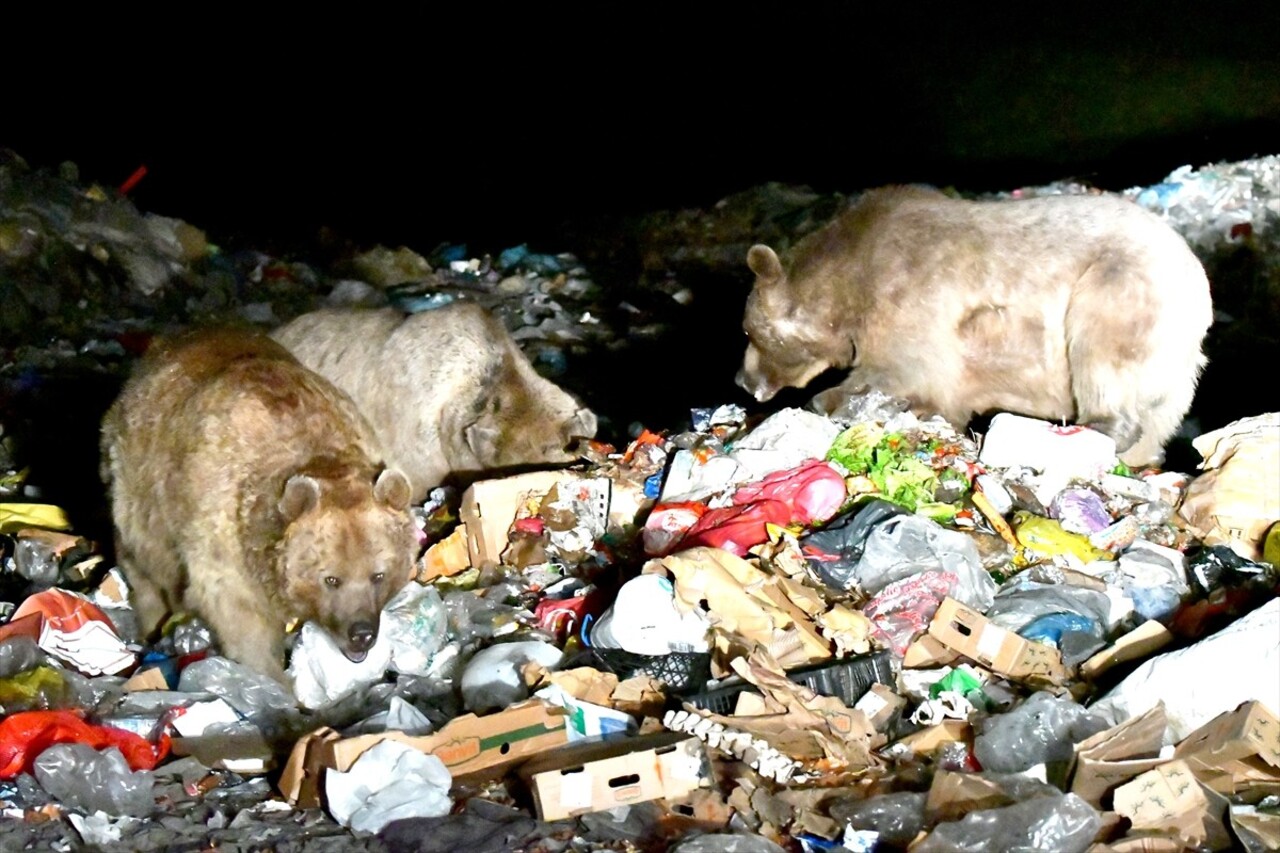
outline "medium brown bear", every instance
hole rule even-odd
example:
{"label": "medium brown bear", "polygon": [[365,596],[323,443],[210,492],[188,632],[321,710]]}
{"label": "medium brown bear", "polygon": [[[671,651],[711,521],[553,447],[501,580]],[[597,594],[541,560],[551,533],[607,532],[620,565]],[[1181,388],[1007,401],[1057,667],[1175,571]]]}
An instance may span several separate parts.
{"label": "medium brown bear", "polygon": [[919,415],[939,414],[961,429],[975,414],[1002,411],[1091,425],[1115,439],[1121,458],[1130,465],[1156,464],[1190,406],[1205,359],[1200,346],[1212,321],[1210,290],[1203,268],[1182,237],[1153,214],[1120,197],[1096,195],[1053,196],[1021,200],[965,201],[920,187],[873,189],[827,225],[801,240],[782,259],[766,245],[753,246],[746,261],[757,277],[742,322],[749,342],[737,383],[761,402],[785,387],[802,387],[828,368],[854,368],[841,385],[814,398],[817,409],[829,413],[852,393],[869,386],[908,400]]}
{"label": "medium brown bear", "polygon": [[500,321],[475,303],[453,303],[445,307],[406,316],[397,310],[326,309],[302,315],[271,334],[305,364],[351,395],[380,438],[388,462],[408,474],[415,503],[452,473],[467,476],[505,467],[573,461],[572,446],[577,439],[594,437],[597,426],[596,415],[559,387],[537,373]]}
{"label": "medium brown bear", "polygon": [[110,489],[119,564],[129,584],[141,629],[152,634],[169,612],[193,611],[209,622],[227,656],[282,680],[286,621],[295,616],[325,626],[351,660],[362,660],[374,642],[383,605],[409,579],[416,545],[407,509],[410,488],[404,474],[381,467],[373,434],[349,398],[265,336],[230,330],[194,333],[154,343],[103,420],[103,476]]}

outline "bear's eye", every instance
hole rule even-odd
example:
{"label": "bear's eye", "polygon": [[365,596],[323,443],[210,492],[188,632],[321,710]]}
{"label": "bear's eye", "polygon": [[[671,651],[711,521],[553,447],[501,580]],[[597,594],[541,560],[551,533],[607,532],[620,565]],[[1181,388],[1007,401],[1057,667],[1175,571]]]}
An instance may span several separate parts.
{"label": "bear's eye", "polygon": [[337,588],[341,586],[341,581],[338,577],[332,576],[328,576],[323,580],[329,587],[333,588]]}
{"label": "bear's eye", "polygon": [[374,584],[381,583],[385,577],[385,573],[379,572],[372,575],[371,580]]}

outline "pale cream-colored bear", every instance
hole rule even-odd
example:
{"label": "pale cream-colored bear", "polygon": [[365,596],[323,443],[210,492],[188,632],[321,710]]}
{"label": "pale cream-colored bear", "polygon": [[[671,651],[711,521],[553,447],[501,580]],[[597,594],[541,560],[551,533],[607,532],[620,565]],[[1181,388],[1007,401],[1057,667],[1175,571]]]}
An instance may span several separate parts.
{"label": "pale cream-colored bear", "polygon": [[737,383],[762,402],[784,387],[802,387],[828,368],[854,368],[841,385],[815,397],[816,408],[829,413],[853,392],[869,386],[908,400],[919,415],[939,414],[961,429],[976,414],[1003,411],[1091,425],[1115,439],[1122,460],[1132,465],[1156,464],[1190,406],[1204,361],[1201,344],[1212,321],[1210,289],[1203,267],[1180,235],[1150,212],[1123,198],[1103,195],[1061,195],[1018,200],[964,201],[924,188],[900,187],[872,190],[821,229],[805,237],[781,258],[766,245],[753,246],[746,261],[757,277],[742,322],[749,342]]}
{"label": "pale cream-colored bear", "polygon": [[397,310],[325,309],[300,316],[272,334],[300,360],[350,394],[379,436],[388,462],[408,474],[415,503],[451,474],[470,476],[495,469],[573,461],[576,439],[595,437],[597,417],[566,391],[537,373],[500,321],[474,303],[457,302],[447,306],[406,316]]}

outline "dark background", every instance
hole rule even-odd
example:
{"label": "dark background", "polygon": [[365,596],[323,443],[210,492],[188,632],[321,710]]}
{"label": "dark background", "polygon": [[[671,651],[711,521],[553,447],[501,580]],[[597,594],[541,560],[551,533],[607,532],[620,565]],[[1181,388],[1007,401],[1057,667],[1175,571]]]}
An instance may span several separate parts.
{"label": "dark background", "polygon": [[[95,20],[67,13],[29,24],[6,11],[7,79],[0,110],[0,142],[38,167],[76,161],[82,181],[117,186],[142,164],[149,173],[130,194],[141,210],[182,218],[206,230],[215,242],[281,253],[309,246],[322,225],[361,244],[407,245],[425,255],[441,243],[467,243],[473,256],[525,242],[536,252],[578,251],[606,287],[638,273],[604,261],[613,236],[623,245],[635,214],[684,207],[708,208],[725,196],[774,180],[842,194],[889,182],[923,182],[978,193],[1077,179],[1111,191],[1156,183],[1175,168],[1280,153],[1280,7],[1265,4],[1155,3],[1103,4],[968,4],[714,5],[588,4],[568,9],[433,6],[393,13],[370,7],[271,19],[274,9],[234,15],[221,6],[135,14],[112,8]],[[672,335],[602,357],[562,381],[613,421],[607,437],[616,441],[635,420],[670,428],[692,407],[748,401],[731,383],[742,348],[739,323],[748,277],[741,282],[711,282],[688,310],[671,309]],[[105,506],[96,477],[96,424],[118,387],[94,373],[46,386],[57,391],[23,402],[31,431],[32,479],[102,539]],[[1251,381],[1278,351],[1272,323],[1268,334],[1245,342],[1216,330],[1208,342],[1211,359],[1192,412],[1206,430],[1275,407],[1274,384]],[[1199,457],[1186,445],[1171,452],[1171,468],[1189,471]],[[770,405],[801,404],[806,391]]]}
{"label": "dark background", "polygon": [[117,185],[142,163],[150,172],[132,194],[142,209],[187,219],[225,240],[244,237],[260,244],[309,239],[322,224],[361,241],[405,244],[425,252],[441,242],[468,242],[477,252],[528,241],[542,251],[565,251],[562,223],[663,208],[710,205],[723,196],[773,179],[843,193],[887,182],[917,181],[969,190],[1001,190],[1075,176],[1111,190],[1154,183],[1179,165],[1238,159],[1280,151],[1280,14],[1263,4],[789,4],[592,4],[565,10],[435,6],[396,13],[357,8],[278,19],[190,11],[191,18],[108,16],[65,33],[66,21],[46,21],[27,30],[42,48],[38,65],[14,64],[11,94],[35,107],[30,115],[7,108],[2,142],[38,166],[76,160],[84,180]]}

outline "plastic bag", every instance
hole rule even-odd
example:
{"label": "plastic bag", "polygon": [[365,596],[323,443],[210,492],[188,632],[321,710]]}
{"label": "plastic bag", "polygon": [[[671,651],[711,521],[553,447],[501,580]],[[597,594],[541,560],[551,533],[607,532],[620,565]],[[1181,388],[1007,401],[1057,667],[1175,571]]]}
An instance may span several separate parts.
{"label": "plastic bag", "polygon": [[828,810],[831,817],[857,830],[870,830],[879,834],[878,840],[886,844],[907,846],[924,827],[924,810],[927,797],[926,793],[906,792],[897,792],[872,797],[862,800],[849,800],[833,803]]}
{"label": "plastic bag", "polygon": [[339,823],[359,832],[375,833],[394,820],[417,817],[438,817],[448,814],[453,806],[449,793],[452,783],[451,774],[439,758],[393,740],[385,740],[370,748],[359,757],[346,773],[329,768],[326,772],[325,791],[329,811]]}
{"label": "plastic bag", "polygon": [[749,549],[768,540],[767,525],[785,526],[790,523],[792,512],[786,503],[778,500],[765,499],[746,504],[709,510],[699,518],[677,545],[679,550],[702,546],[716,547],[740,557],[745,557]]}
{"label": "plastic bag", "polygon": [[931,520],[917,516],[901,516],[890,519],[874,528],[868,537],[863,554],[854,571],[854,577],[863,590],[874,595],[891,583],[927,571],[939,571],[955,575],[958,579],[957,587],[949,595],[963,603],[984,612],[991,606],[997,586],[982,565],[981,558],[972,539],[962,533],[946,529]]}
{"label": "plastic bag", "polygon": [[0,642],[0,678],[8,678],[45,663],[46,657],[34,640],[25,636],[15,636]]}
{"label": "plastic bag", "polygon": [[8,779],[21,772],[29,772],[34,759],[52,745],[62,743],[82,743],[94,748],[116,746],[134,769],[152,769],[168,751],[168,740],[163,738],[157,747],[136,734],[114,728],[89,724],[76,712],[63,711],[33,711],[11,714],[0,721],[0,779]]}
{"label": "plastic bag", "polygon": [[839,588],[848,588],[852,584],[857,564],[863,554],[867,539],[876,526],[891,518],[907,514],[906,510],[898,504],[875,498],[854,511],[841,516],[821,529],[800,537],[801,550],[812,568],[830,585]]}
{"label": "plastic bag", "polygon": [[467,710],[477,713],[503,708],[529,697],[528,690],[521,679],[521,669],[526,663],[534,662],[550,669],[558,664],[562,656],[561,650],[548,643],[536,641],[523,641],[493,645],[475,654],[467,664],[460,680],[460,690]]}
{"label": "plastic bag", "polygon": [[670,853],[785,853],[785,849],[761,835],[727,833],[712,833],[686,838],[670,848]]}
{"label": "plastic bag", "polygon": [[1088,535],[1108,527],[1113,521],[1102,498],[1090,489],[1080,488],[1068,488],[1058,493],[1053,499],[1049,509],[1052,518],[1058,520],[1064,530],[1074,533]]}
{"label": "plastic bag", "polygon": [[643,574],[622,585],[613,604],[591,628],[590,637],[592,647],[619,649],[641,655],[664,655],[674,652],[707,652],[710,648],[710,622],[699,611],[682,612],[676,607],[674,585],[663,574]]}
{"label": "plastic bag", "polygon": [[1168,721],[1165,743],[1176,743],[1220,714],[1234,709],[1245,701],[1258,700],[1271,709],[1280,708],[1280,644],[1275,640],[1280,634],[1280,598],[1273,598],[1267,603],[1218,632],[1191,646],[1156,656],[1145,661],[1090,709],[1115,724],[1143,713],[1164,700]]}
{"label": "plastic bag", "polygon": [[841,428],[826,417],[800,409],[790,408],[776,412],[765,419],[745,436],[733,442],[730,454],[742,467],[748,478],[760,478],[772,472],[795,467],[808,459],[824,457]]}
{"label": "plastic bag", "polygon": [[1085,853],[1103,824],[1100,815],[1075,793],[1061,796],[1041,796],[1003,808],[972,811],[960,821],[941,823],[918,845],[912,848],[913,853],[1040,853],[1045,850],[1060,853]]}
{"label": "plastic bag", "polygon": [[63,803],[89,812],[102,811],[115,816],[122,815],[145,816],[156,806],[153,794],[154,774],[148,770],[131,771],[128,763],[118,748],[110,747],[99,751],[87,745],[78,743],[65,743],[52,746],[42,752],[34,764],[34,775],[46,791]]}
{"label": "plastic bag", "polygon": [[211,657],[190,664],[181,672],[178,689],[182,692],[206,692],[222,698],[240,714],[247,718],[254,718],[265,714],[286,712],[295,708],[297,703],[288,690],[277,681],[253,669],[223,657]]}
{"label": "plastic bag", "polygon": [[980,731],[974,742],[974,754],[985,770],[1005,773],[1021,772],[1042,763],[1064,762],[1073,758],[1074,744],[1110,727],[1111,723],[1101,716],[1068,699],[1062,699],[1046,692],[1037,692],[1009,713],[987,717],[978,724]]}
{"label": "plastic bag", "polygon": [[1101,636],[1103,628],[1110,629],[1111,601],[1105,593],[1083,587],[1064,584],[1046,584],[1018,578],[1012,581],[996,595],[985,616],[997,626],[1018,633],[1035,620],[1050,614],[1073,614],[1087,618],[1099,627],[1096,635]]}
{"label": "plastic bag", "polygon": [[825,521],[833,516],[847,500],[847,490],[844,478],[830,464],[814,459],[790,469],[773,472],[759,481],[743,486],[735,492],[732,499],[736,505],[766,499],[782,500],[791,510],[789,522],[806,526]]}

